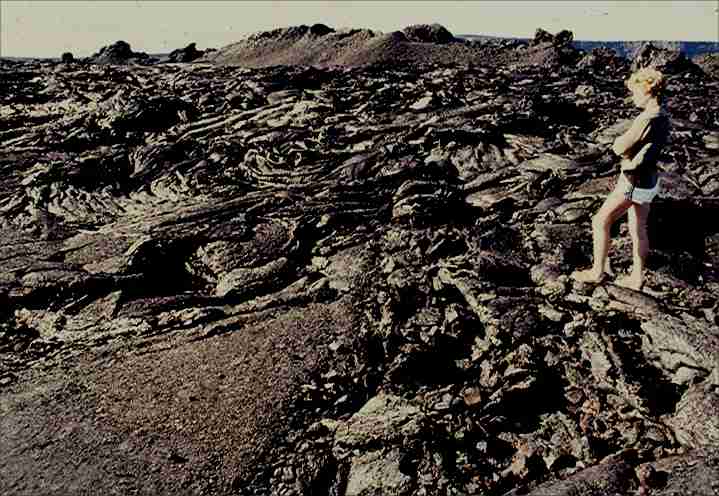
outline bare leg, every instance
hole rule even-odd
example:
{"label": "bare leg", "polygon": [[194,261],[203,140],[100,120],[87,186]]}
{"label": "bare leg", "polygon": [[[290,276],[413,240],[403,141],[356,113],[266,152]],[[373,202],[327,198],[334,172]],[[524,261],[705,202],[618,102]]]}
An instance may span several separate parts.
{"label": "bare leg", "polygon": [[572,277],[576,280],[584,282],[600,282],[603,272],[607,264],[610,237],[609,237],[611,225],[632,206],[632,202],[625,199],[621,193],[614,192],[609,195],[600,209],[595,215],[592,221],[593,233],[593,267],[588,270],[572,272]]}
{"label": "bare leg", "polygon": [[632,270],[629,276],[617,281],[617,284],[632,289],[639,291],[643,285],[643,277],[645,262],[649,249],[649,243],[647,233],[647,221],[651,204],[633,204],[628,213],[628,224],[632,242],[633,265]]}

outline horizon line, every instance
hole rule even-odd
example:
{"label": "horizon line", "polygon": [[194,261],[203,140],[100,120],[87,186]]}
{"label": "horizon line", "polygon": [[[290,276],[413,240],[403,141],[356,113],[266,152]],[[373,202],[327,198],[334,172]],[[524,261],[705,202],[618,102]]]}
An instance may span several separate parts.
{"label": "horizon line", "polygon": [[[690,43],[713,44],[719,46],[719,41],[713,40],[653,39],[646,38],[642,39],[578,39],[574,38],[571,43],[580,42],[607,43],[621,43],[625,42],[636,43]],[[465,39],[473,37],[512,40],[532,40],[533,37],[514,36],[487,34],[453,34],[454,38]],[[64,52],[73,52],[70,50],[65,50],[59,56],[25,55],[7,55],[0,53],[0,58],[25,59],[59,59]],[[198,50],[219,49],[240,42],[251,35],[261,33],[266,31],[257,31],[243,34],[242,37],[237,40],[221,46],[209,46],[202,48],[198,46]],[[193,43],[199,45],[198,41],[190,41],[184,45],[180,44],[178,47],[166,52],[154,51],[135,52],[138,53],[145,53],[149,55],[167,55],[177,49],[181,49]],[[128,43],[132,48],[132,44],[123,39],[120,39],[101,45],[97,48],[95,53],[105,47],[121,41]],[[387,34],[386,32],[367,28],[355,28],[358,29],[366,29],[380,33]]]}

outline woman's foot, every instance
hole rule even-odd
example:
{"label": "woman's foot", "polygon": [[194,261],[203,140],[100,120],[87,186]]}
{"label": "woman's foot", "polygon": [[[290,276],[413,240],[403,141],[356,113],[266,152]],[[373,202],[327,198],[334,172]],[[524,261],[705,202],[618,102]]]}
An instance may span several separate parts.
{"label": "woman's foot", "polygon": [[572,279],[580,282],[589,283],[599,283],[603,280],[604,276],[604,272],[597,272],[592,269],[587,269],[589,270],[575,271],[571,274]]}
{"label": "woman's foot", "polygon": [[628,275],[619,279],[615,283],[616,285],[637,291],[641,291],[643,287],[643,278],[632,275]]}
{"label": "woman's foot", "polygon": [[604,270],[605,274],[610,275],[608,276],[613,277],[616,275],[611,267],[610,259],[608,258],[607,258],[605,263]]}

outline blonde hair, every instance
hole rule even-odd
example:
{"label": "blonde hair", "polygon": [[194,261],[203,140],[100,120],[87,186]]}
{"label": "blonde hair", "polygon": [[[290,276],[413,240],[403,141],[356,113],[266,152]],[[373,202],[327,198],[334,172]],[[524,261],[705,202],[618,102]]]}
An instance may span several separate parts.
{"label": "blonde hair", "polygon": [[630,90],[638,87],[643,89],[654,97],[662,97],[665,87],[666,81],[664,75],[656,69],[652,67],[644,67],[633,73],[625,82],[625,84]]}

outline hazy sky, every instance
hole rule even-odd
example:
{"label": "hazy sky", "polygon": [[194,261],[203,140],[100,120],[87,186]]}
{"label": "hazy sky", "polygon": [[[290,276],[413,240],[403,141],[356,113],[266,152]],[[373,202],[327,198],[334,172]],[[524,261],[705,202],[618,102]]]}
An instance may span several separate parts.
{"label": "hazy sky", "polygon": [[302,24],[323,23],[331,27],[368,28],[386,32],[401,29],[412,24],[438,22],[455,34],[484,34],[531,37],[538,26],[552,32],[571,29],[576,39],[601,40],[649,40],[653,39],[719,41],[719,0],[643,0],[593,1],[589,0],[435,1],[300,1],[115,0],[0,0],[0,56],[59,57],[62,52],[69,51],[79,57],[91,55],[103,46],[124,39],[137,51],[160,53],[183,47],[194,40],[200,49],[224,46],[254,32]]}

